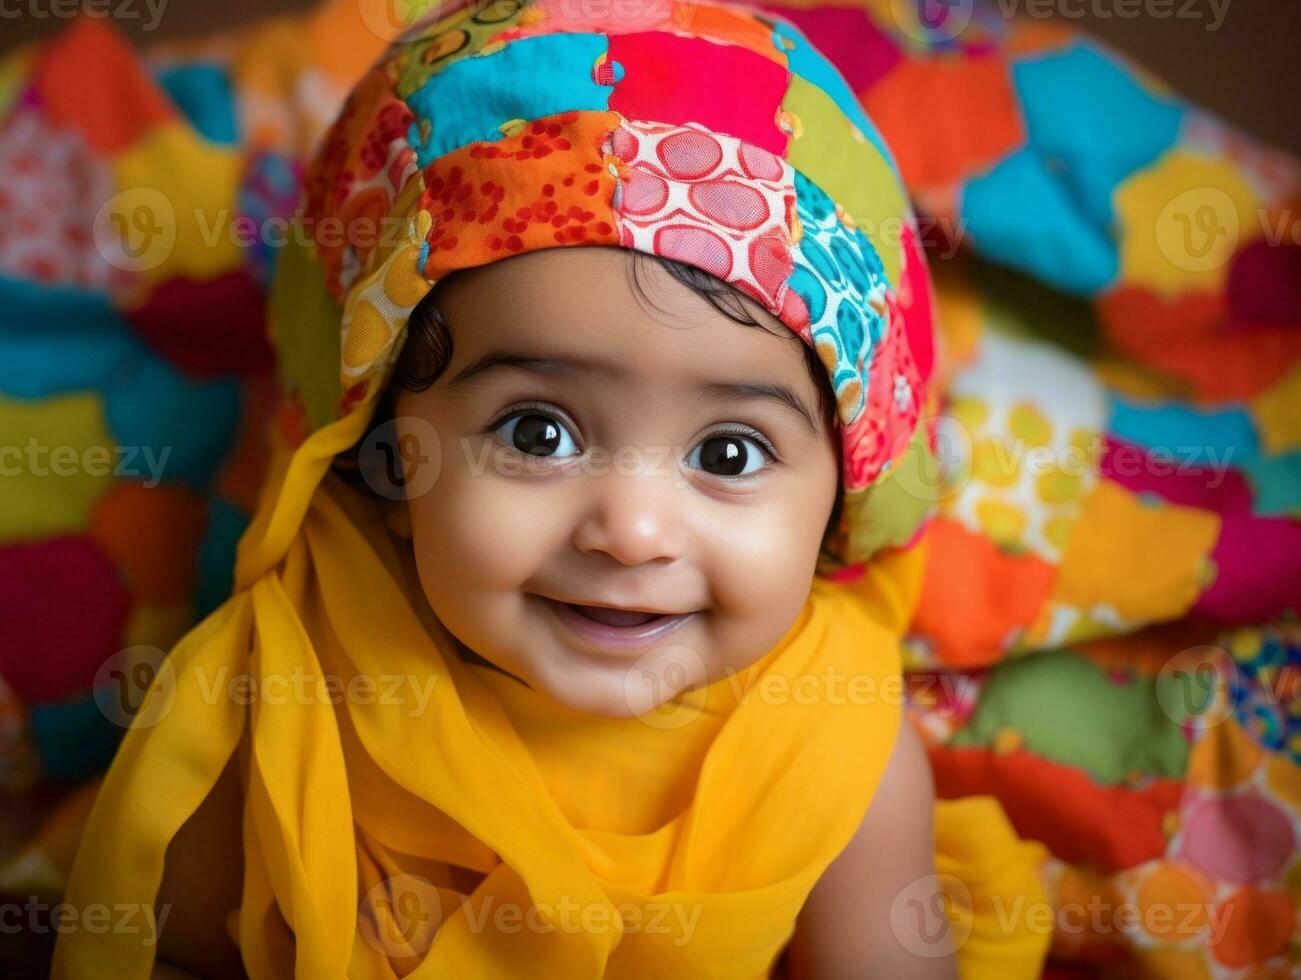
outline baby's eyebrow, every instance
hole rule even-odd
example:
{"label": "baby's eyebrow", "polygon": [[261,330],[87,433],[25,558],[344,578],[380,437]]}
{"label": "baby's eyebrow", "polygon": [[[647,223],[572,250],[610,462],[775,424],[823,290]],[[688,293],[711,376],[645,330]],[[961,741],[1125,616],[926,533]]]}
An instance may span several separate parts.
{"label": "baby's eyebrow", "polygon": [[[448,381],[447,390],[457,389],[496,370],[513,369],[554,377],[575,378],[594,375],[608,381],[618,381],[626,378],[628,371],[622,367],[588,359],[547,357],[512,351],[497,350],[487,353],[464,368]],[[814,416],[803,400],[788,386],[778,383],[698,382],[686,385],[686,395],[696,399],[711,398],[733,400],[766,399],[774,401],[798,415],[809,430],[816,434],[818,428]]]}

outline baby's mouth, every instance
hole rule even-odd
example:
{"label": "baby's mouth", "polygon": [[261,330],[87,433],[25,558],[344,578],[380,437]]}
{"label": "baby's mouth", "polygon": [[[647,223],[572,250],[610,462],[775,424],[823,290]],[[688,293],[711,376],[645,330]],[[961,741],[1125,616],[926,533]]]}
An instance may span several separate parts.
{"label": "baby's mouth", "polygon": [[627,610],[604,607],[565,603],[569,608],[573,609],[582,615],[601,624],[617,627],[627,627],[643,625],[657,619],[664,618],[663,614],[633,610]]}
{"label": "baby's mouth", "polygon": [[686,623],[694,619],[698,611],[674,614],[643,610],[614,608],[567,602],[547,597],[540,597],[542,602],[572,638],[584,646],[605,653],[635,655],[648,649],[653,644],[662,643],[670,633],[675,633]]}

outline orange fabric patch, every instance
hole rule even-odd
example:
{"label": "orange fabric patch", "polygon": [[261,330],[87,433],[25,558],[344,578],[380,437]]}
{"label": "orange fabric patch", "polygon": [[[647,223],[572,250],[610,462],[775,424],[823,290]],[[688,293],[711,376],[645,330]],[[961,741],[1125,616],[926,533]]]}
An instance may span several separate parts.
{"label": "orange fabric patch", "polygon": [[1225,790],[1230,789],[1248,779],[1260,765],[1264,752],[1258,743],[1231,718],[1208,729],[1191,750],[1187,774],[1189,781],[1207,788]]}
{"label": "orange fabric patch", "polygon": [[456,269],[476,267],[521,252],[566,245],[619,244],[612,199],[617,178],[608,168],[619,165],[615,157],[603,157],[602,143],[619,124],[619,115],[608,112],[568,112],[536,120],[496,143],[472,143],[438,159],[424,170],[425,186],[418,208],[429,212],[433,222],[426,240],[431,248],[421,272],[433,282]]}
{"label": "orange fabric patch", "polygon": [[[864,106],[891,148],[908,187],[926,187],[956,183],[1006,156],[1025,140],[1024,127],[1005,61],[994,56],[909,61],[905,59],[861,97]],[[925,125],[918,126],[917,106],[926,106]]]}
{"label": "orange fabric patch", "polygon": [[934,642],[937,659],[947,666],[975,667],[996,661],[1019,630],[1031,625],[1051,590],[1057,569],[1033,554],[1010,555],[1003,552],[985,537],[973,533],[954,521],[942,518],[935,520],[927,533],[929,553],[914,629]]}
{"label": "orange fabric patch", "polygon": [[1040,54],[1075,43],[1081,37],[1074,28],[1060,21],[1029,18],[1012,18],[1008,23],[1008,32],[1005,50],[1008,55],[1023,55]]}
{"label": "orange fabric patch", "polygon": [[330,0],[320,5],[308,18],[304,26],[308,47],[312,53],[316,66],[346,84],[361,76],[374,61],[383,54],[388,44],[409,25],[409,20],[401,14],[413,8],[405,6],[338,0]]}
{"label": "orange fabric patch", "polygon": [[1294,927],[1295,911],[1287,893],[1246,886],[1234,893],[1225,903],[1221,913],[1224,917],[1224,931],[1218,943],[1211,941],[1209,947],[1216,961],[1229,968],[1240,969],[1285,953]]}
{"label": "orange fabric patch", "polygon": [[1131,669],[1145,677],[1156,677],[1179,651],[1213,642],[1217,634],[1203,623],[1181,620],[1146,628],[1134,633],[1122,633],[1093,639],[1080,646],[1079,652],[1093,662],[1105,669],[1121,671]]}
{"label": "orange fabric patch", "polygon": [[[1085,611],[1104,603],[1130,623],[1172,620],[1186,613],[1203,589],[1202,575],[1207,559],[1218,538],[1221,524],[1219,516],[1203,510],[1166,504],[1151,507],[1119,485],[1103,479],[1084,502],[1079,526],[1091,528],[1093,533],[1072,535],[1063,558],[1053,595],[1053,600]],[[1116,589],[1116,575],[1123,568],[1127,588]]]}
{"label": "orange fabric patch", "polygon": [[123,573],[137,602],[164,603],[188,601],[195,586],[196,568],[194,559],[204,532],[207,510],[205,502],[189,490],[168,486],[145,487],[137,483],[118,482],[94,507],[90,520],[90,535]]}
{"label": "orange fabric patch", "polygon": [[119,32],[90,17],[78,17],[53,39],[35,71],[35,83],[50,121],[78,130],[93,150],[106,155],[115,155],[157,126],[177,117],[156,82],[143,71],[140,60]]}
{"label": "orange fabric patch", "polygon": [[740,46],[767,58],[785,67],[788,63],[784,51],[778,51],[773,42],[773,32],[747,11],[678,1],[673,4],[672,18],[673,26],[688,33],[702,36],[713,41]]}

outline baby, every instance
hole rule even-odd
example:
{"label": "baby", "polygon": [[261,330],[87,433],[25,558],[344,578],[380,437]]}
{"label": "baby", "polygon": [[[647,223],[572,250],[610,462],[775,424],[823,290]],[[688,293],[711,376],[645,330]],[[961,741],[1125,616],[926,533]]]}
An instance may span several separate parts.
{"label": "baby", "polygon": [[[136,936],[79,932],[61,938],[54,975],[318,977],[950,977],[956,970],[942,915],[930,931],[899,925],[939,903],[928,761],[902,716],[893,596],[909,576],[864,562],[884,546],[907,543],[922,515],[897,479],[926,447],[918,425],[930,363],[929,288],[900,186],[878,137],[835,70],[788,24],[744,7],[633,5],[610,17],[551,2],[466,9],[413,31],[359,82],[307,176],[307,211],[314,237],[280,256],[273,319],[289,396],[262,505],[240,546],[235,595],[176,646],[107,776],[73,871],[68,900],[153,903],[164,926],[156,949]],[[213,696],[230,677],[246,678],[247,697]]]}

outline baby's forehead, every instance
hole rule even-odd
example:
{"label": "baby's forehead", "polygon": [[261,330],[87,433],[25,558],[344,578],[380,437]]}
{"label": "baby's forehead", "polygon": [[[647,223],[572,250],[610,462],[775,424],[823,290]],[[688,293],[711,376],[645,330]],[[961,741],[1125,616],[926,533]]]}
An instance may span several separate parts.
{"label": "baby's forehead", "polygon": [[454,365],[462,366],[492,353],[508,352],[557,361],[556,374],[584,380],[628,382],[634,379],[693,382],[792,382],[804,369],[803,340],[752,302],[735,308],[749,315],[751,323],[740,322],[654,261],[620,248],[570,247],[537,251],[459,273],[436,300],[454,340]]}

